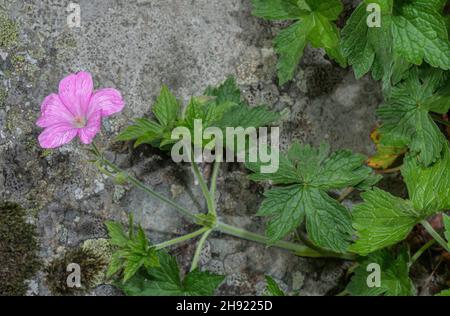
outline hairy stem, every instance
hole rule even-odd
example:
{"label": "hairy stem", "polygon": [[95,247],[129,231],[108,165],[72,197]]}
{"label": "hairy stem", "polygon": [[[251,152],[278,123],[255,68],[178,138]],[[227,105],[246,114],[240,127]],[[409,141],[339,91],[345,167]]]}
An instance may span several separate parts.
{"label": "hairy stem", "polygon": [[424,220],[420,222],[422,225],[426,230],[436,241],[441,246],[448,252],[450,253],[450,248],[445,240],[440,236],[438,232],[436,232],[429,222],[426,220]]}
{"label": "hairy stem", "polygon": [[[177,203],[166,197],[156,192],[144,184],[136,178],[132,176],[125,172],[126,179],[135,186],[141,189],[148,194],[173,207],[180,213],[186,217],[196,222],[198,220],[197,216],[193,214],[187,209]],[[103,157],[95,145],[93,145],[94,150],[97,156],[101,163],[102,163],[111,169],[115,172],[120,173],[125,173],[122,169]]]}
{"label": "hairy stem", "polygon": [[435,239],[432,239],[425,244],[415,253],[411,259],[411,264],[415,263],[421,255],[433,245],[437,242],[436,241]]}
{"label": "hairy stem", "polygon": [[203,194],[205,198],[207,204],[208,212],[214,215],[216,214],[214,200],[212,196],[211,195],[203,176],[200,171],[196,162],[192,162],[192,168],[198,180]]}
{"label": "hairy stem", "polygon": [[210,229],[206,227],[204,227],[194,232],[178,237],[155,245],[154,247],[158,250],[177,244],[181,243],[194,238],[204,233]]}
{"label": "hairy stem", "polygon": [[375,173],[378,174],[388,174],[397,173],[401,171],[402,166],[398,166],[398,167],[391,168],[389,169],[379,170],[375,170]]}
{"label": "hairy stem", "polygon": [[211,178],[210,187],[210,192],[213,198],[214,196],[215,198],[217,183],[217,179],[221,164],[220,161],[216,160],[214,163],[213,170]]}
{"label": "hairy stem", "polygon": [[321,257],[331,257],[352,260],[357,257],[353,254],[348,253],[344,254],[341,254],[329,252],[320,252],[310,248],[306,246],[295,243],[280,240],[272,243],[267,237],[254,233],[247,231],[243,229],[219,222],[217,226],[217,230],[225,234],[237,237],[243,239],[260,243],[269,246],[277,247],[278,248],[288,250],[299,256],[316,258]]}
{"label": "hairy stem", "polygon": [[195,270],[198,266],[198,263],[200,259],[201,252],[207,239],[209,235],[213,230],[212,229],[208,229],[203,235],[199,241],[195,252],[194,257],[192,262],[190,271],[191,271]]}

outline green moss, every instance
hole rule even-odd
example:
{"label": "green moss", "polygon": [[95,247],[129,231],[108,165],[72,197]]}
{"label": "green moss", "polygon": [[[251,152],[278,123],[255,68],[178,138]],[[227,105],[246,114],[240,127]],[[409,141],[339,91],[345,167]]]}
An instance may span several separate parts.
{"label": "green moss", "polygon": [[0,12],[0,47],[6,48],[10,48],[12,46],[17,43],[18,36],[17,27],[15,23],[4,14],[5,13]]}
{"label": "green moss", "polygon": [[[108,264],[107,261],[103,255],[88,247],[79,247],[69,250],[60,258],[54,260],[45,268],[46,275],[46,282],[53,295],[82,295],[88,290],[99,284],[103,278],[104,272]],[[67,272],[67,266],[71,263],[75,263],[80,266],[81,278],[81,288],[71,287],[67,286],[67,278],[71,272]]]}
{"label": "green moss", "polygon": [[26,222],[26,213],[19,205],[7,202],[0,202],[0,295],[24,295],[27,289],[26,280],[34,276],[40,267],[40,263],[37,255],[38,245],[35,228],[36,227]]}
{"label": "green moss", "polygon": [[5,103],[8,96],[8,93],[4,89],[0,87],[0,108],[5,106]]}

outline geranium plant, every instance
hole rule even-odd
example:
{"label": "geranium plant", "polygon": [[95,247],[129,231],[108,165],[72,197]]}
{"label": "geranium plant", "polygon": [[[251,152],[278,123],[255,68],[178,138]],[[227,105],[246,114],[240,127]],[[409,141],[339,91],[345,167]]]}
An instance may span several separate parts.
{"label": "geranium plant", "polygon": [[[83,71],[61,80],[58,94],[52,94],[43,101],[42,115],[37,124],[45,129],[38,139],[43,148],[53,148],[66,144],[78,135],[82,144],[92,144],[93,161],[104,174],[131,184],[167,204],[198,227],[195,231],[161,243],[151,243],[140,225],[130,220],[128,231],[115,221],[106,223],[114,250],[108,274],[125,293],[131,295],[212,295],[224,277],[200,270],[198,263],[205,241],[214,231],[289,251],[298,256],[309,257],[330,257],[356,261],[358,265],[345,293],[355,295],[414,295],[415,289],[409,275],[410,266],[435,242],[446,252],[450,252],[450,218],[443,214],[445,230],[442,234],[434,229],[427,218],[450,210],[450,147],[442,128],[450,125],[446,119],[450,106],[450,45],[448,36],[449,18],[444,13],[445,0],[364,0],[355,10],[341,31],[335,23],[344,8],[340,0],[252,0],[255,15],[266,19],[293,21],[275,40],[275,47],[279,56],[278,73],[281,85],[292,79],[306,45],[324,48],[327,54],[341,65],[352,65],[357,79],[370,71],[374,79],[382,81],[385,100],[378,110],[382,125],[371,135],[377,144],[378,154],[370,158],[344,150],[332,152],[326,143],[317,148],[305,144],[293,143],[287,152],[279,155],[279,166],[274,173],[261,172],[262,161],[245,161],[252,181],[268,181],[273,187],[266,191],[257,215],[268,218],[266,234],[262,235],[222,222],[217,213],[221,210],[216,203],[217,178],[225,157],[219,155],[213,159],[211,179],[205,179],[193,154],[197,149],[222,144],[215,139],[210,142],[193,140],[185,150],[204,197],[205,209],[189,210],[175,201],[158,193],[135,176],[106,159],[102,151],[94,145],[93,139],[100,130],[102,117],[120,112],[124,106],[121,94],[115,89],[94,90],[91,76]],[[118,141],[134,141],[135,146],[147,144],[169,153],[177,141],[172,134],[174,129],[183,128],[194,133],[196,119],[223,132],[228,127],[253,128],[276,125],[281,116],[263,106],[251,107],[244,101],[234,79],[230,78],[217,87],[210,87],[183,107],[167,87],[163,87],[152,109],[153,118],[138,118],[118,135]],[[397,161],[400,165],[390,171],[400,171],[410,195],[406,200],[374,187],[382,177],[369,167],[389,169]],[[166,251],[169,247],[193,239],[198,240],[190,270],[181,278],[177,261]],[[404,242],[411,231],[419,223],[433,238],[412,255]],[[381,284],[373,287],[368,286],[366,266],[376,264],[381,267]],[[341,202],[354,190],[362,191],[363,202],[350,210]],[[267,277],[268,294],[284,295],[272,278]],[[380,19],[379,25],[371,26],[366,22],[373,16]],[[288,241],[294,232],[302,242]],[[331,193],[337,191],[343,193],[338,198]]]}

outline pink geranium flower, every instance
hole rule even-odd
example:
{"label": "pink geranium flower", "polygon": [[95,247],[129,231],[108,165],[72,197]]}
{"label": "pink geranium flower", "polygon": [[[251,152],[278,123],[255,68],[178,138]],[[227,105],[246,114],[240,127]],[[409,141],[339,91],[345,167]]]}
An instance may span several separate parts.
{"label": "pink geranium flower", "polygon": [[92,76],[86,72],[80,72],[78,73],[69,75],[60,82],[58,94],[52,94],[46,97],[41,106],[41,115],[37,122],[38,126],[45,128],[43,132],[39,135],[39,142],[42,148],[55,148],[70,142],[74,138],[78,135],[80,141],[84,144],[90,144],[96,135],[100,131],[102,118],[121,111],[124,106],[124,102],[119,91],[111,88],[101,89],[94,92]]}

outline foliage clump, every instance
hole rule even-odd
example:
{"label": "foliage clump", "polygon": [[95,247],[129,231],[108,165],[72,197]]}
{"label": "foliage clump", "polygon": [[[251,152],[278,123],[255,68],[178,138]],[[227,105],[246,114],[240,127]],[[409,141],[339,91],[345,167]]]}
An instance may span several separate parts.
{"label": "foliage clump", "polygon": [[38,245],[36,235],[35,226],[26,222],[26,214],[25,210],[16,204],[8,202],[0,203],[0,295],[25,295],[27,288],[25,281],[33,276],[39,268],[40,262],[37,255]]}

